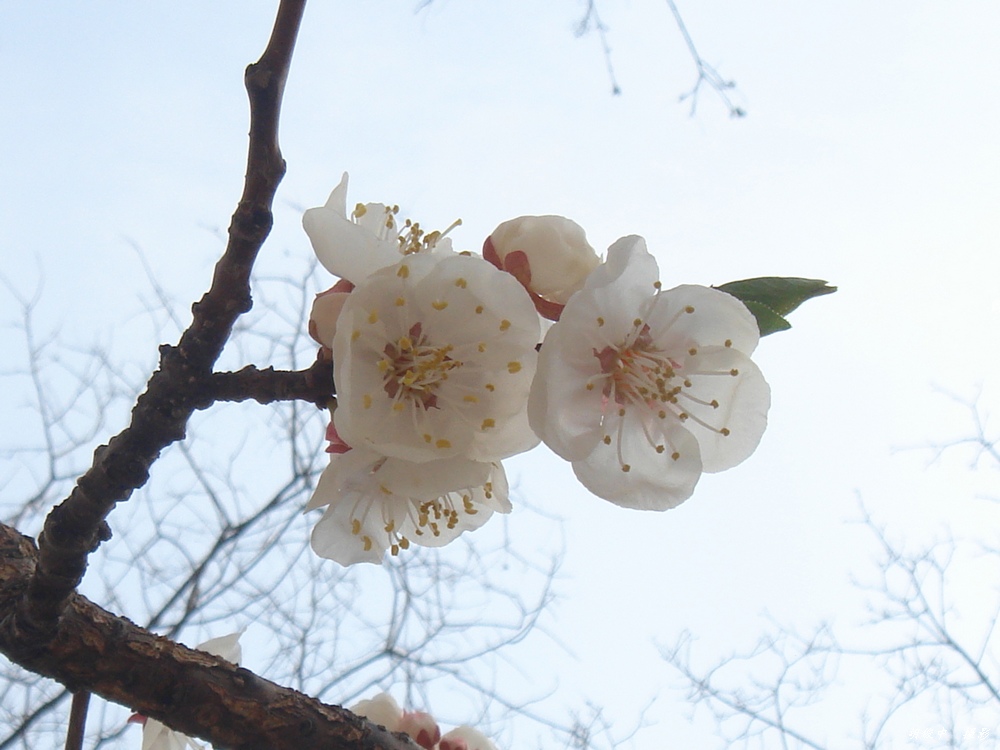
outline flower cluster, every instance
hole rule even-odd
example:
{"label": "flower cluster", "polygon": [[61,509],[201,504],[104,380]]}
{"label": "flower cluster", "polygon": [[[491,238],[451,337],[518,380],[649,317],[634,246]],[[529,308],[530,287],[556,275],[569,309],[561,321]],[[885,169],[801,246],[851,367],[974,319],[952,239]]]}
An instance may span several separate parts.
{"label": "flower cluster", "polygon": [[401,732],[407,734],[424,750],[497,750],[496,745],[488,738],[473,727],[460,726],[442,735],[437,723],[429,713],[417,711],[412,712],[401,709],[397,702],[388,693],[381,693],[371,699],[363,700],[349,709],[392,732]]}
{"label": "flower cluster", "polygon": [[[770,389],[750,358],[760,335],[754,318],[741,301],[719,290],[691,285],[662,290],[657,265],[641,237],[625,237],[612,244],[603,263],[578,225],[560,216],[523,217],[500,224],[485,242],[482,256],[454,252],[446,232],[427,232],[411,220],[399,225],[398,206],[359,204],[347,215],[347,174],[323,207],[307,210],[302,223],[323,266],[342,279],[316,299],[308,330],[333,360],[337,398],[328,435],[331,457],[307,509],[327,507],[311,538],[315,552],[344,564],[381,561],[386,551],[396,554],[414,544],[437,547],[482,524],[494,513],[511,510],[501,459],[531,449],[541,440],[572,465],[577,477],[592,493],[624,507],[662,511],[690,497],[702,472],[720,471],[738,464],[755,450],[766,424]],[[542,317],[555,322],[540,343]]]}

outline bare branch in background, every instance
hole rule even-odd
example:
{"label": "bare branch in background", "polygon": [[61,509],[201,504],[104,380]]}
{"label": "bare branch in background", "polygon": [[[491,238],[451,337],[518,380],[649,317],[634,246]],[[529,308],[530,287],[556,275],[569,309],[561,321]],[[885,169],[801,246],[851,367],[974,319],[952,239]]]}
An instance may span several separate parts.
{"label": "bare branch in background", "polygon": [[601,19],[596,6],[596,0],[587,0],[584,15],[577,24],[575,33],[578,38],[593,31],[597,33],[600,41],[607,71],[612,88],[611,93],[616,96],[621,95],[621,89],[616,77],[611,56],[611,51],[607,36],[608,28]]}
{"label": "bare branch in background", "polygon": [[[821,731],[823,708],[840,699],[854,708],[857,746],[873,750],[887,746],[888,738],[906,737],[907,747],[964,747],[972,740],[996,739],[996,716],[1000,715],[1000,594],[994,584],[1000,574],[1000,549],[995,538],[978,539],[949,533],[931,544],[912,545],[892,534],[862,506],[862,523],[878,543],[880,554],[872,582],[854,584],[867,600],[868,620],[859,627],[824,625],[807,637],[780,623],[748,654],[728,656],[708,670],[693,665],[690,636],[683,636],[673,647],[662,650],[665,660],[682,676],[692,703],[710,711],[731,747],[837,747],[844,733],[827,738]],[[955,399],[971,410],[973,436],[933,446],[938,459],[943,451],[972,446],[974,454],[971,469],[978,469],[983,458],[998,458],[977,402]]]}
{"label": "bare branch in background", "polygon": [[746,111],[731,100],[730,93],[736,89],[735,81],[726,79],[698,53],[691,36],[682,18],[674,0],[665,0],[673,16],[697,69],[698,76],[692,89],[680,97],[681,101],[689,99],[691,103],[691,116],[696,112],[697,100],[702,85],[706,84],[715,91],[727,108],[731,117],[740,118],[746,116]]}
{"label": "bare branch in background", "polygon": [[[699,95],[704,84],[718,95],[728,110],[730,117],[741,118],[746,116],[746,110],[734,102],[731,95],[736,89],[736,83],[724,77],[700,55],[674,0],[666,0],[667,4],[696,68],[698,76],[692,89],[680,97],[681,102],[689,100],[691,104],[690,115],[695,115]],[[596,0],[586,0],[584,14],[578,23],[575,32],[578,37],[596,31],[600,41],[611,86],[613,95],[621,95],[621,89],[614,70],[608,38],[609,27],[601,20]]]}

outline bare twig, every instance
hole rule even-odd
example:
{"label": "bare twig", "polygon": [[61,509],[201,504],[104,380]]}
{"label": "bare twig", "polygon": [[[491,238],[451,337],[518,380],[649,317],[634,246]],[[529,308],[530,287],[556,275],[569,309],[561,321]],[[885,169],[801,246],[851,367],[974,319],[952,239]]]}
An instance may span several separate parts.
{"label": "bare twig", "polygon": [[90,695],[88,691],[83,690],[73,694],[65,750],[82,750],[85,732],[87,712],[89,705]]}
{"label": "bare twig", "polygon": [[673,16],[697,69],[698,77],[692,89],[680,97],[681,101],[691,99],[691,115],[695,114],[698,94],[703,83],[707,83],[719,96],[729,111],[730,117],[739,118],[746,116],[746,112],[743,108],[736,105],[729,96],[729,92],[735,89],[736,85],[734,81],[723,78],[714,67],[705,61],[698,52],[684,21],[674,0],[665,0]]}
{"label": "bare twig", "polygon": [[227,249],[216,266],[211,288],[193,308],[193,320],[176,346],[162,346],[160,364],[134,408],[131,425],[95,452],[93,466],[82,476],[68,498],[51,512],[39,537],[40,561],[13,617],[5,617],[0,626],[16,639],[43,643],[54,634],[59,615],[84,574],[89,553],[110,535],[105,519],[116,503],[126,499],[147,480],[149,468],[164,447],[184,437],[187,421],[195,407],[190,386],[209,376],[237,317],[251,307],[249,280],[252,266],[272,224],[271,204],[285,165],[278,146],[277,131],[281,100],[305,0],[282,0],[271,36],[261,60],[247,68],[245,80],[250,101],[251,123],[247,171],[243,194],[232,220]]}

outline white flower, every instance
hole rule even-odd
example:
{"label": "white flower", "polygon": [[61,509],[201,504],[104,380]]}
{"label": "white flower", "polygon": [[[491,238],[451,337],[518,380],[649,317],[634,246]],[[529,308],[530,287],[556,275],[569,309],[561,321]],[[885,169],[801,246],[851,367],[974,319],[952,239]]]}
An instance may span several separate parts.
{"label": "white flower", "polygon": [[395,556],[413,543],[430,547],[441,546],[455,539],[464,531],[479,528],[494,512],[509,513],[508,486],[502,465],[451,458],[419,464],[383,456],[365,448],[357,448],[331,457],[331,463],[323,473],[306,510],[329,506],[312,532],[311,545],[317,554],[346,566],[360,562],[381,563],[387,549]]}
{"label": "white flower", "polygon": [[537,358],[534,347],[539,338],[539,319],[524,289],[512,278],[478,257],[453,254],[443,258],[418,253],[393,266],[375,272],[356,287],[342,307],[333,342],[335,380],[338,392],[338,407],[334,416],[337,433],[353,448],[369,448],[382,455],[418,462],[457,457],[489,462],[530,449],[539,441],[528,426],[525,405]]}
{"label": "white flower", "polygon": [[725,293],[701,286],[683,286],[661,292],[656,261],[647,251],[642,237],[623,237],[609,249],[607,261],[592,273],[583,288],[569,300],[561,317],[545,337],[528,406],[530,425],[548,446],[571,463],[581,482],[594,494],[625,507],[658,510],[674,507],[690,496],[702,471],[718,472],[742,462],[757,447],[765,426],[770,400],[769,386],[749,357],[760,338],[755,320],[743,304]]}
{"label": "white flower", "polygon": [[[129,722],[143,723],[142,750],[204,750],[204,745],[181,733],[170,729],[159,721],[137,714],[130,717]],[[198,645],[197,649],[220,657],[237,665],[240,663],[242,652],[239,640],[244,631],[242,631],[211,639]]]}
{"label": "white flower", "polygon": [[587,241],[584,229],[574,222],[561,216],[546,215],[542,216],[525,216],[504,222],[497,227],[484,243],[483,256],[493,264],[515,276],[528,291],[539,313],[550,320],[557,320],[568,299],[582,287],[587,277],[600,263],[598,255]]}
{"label": "white flower", "polygon": [[419,225],[406,220],[401,233],[396,217],[400,208],[379,203],[357,204],[349,217],[346,210],[348,175],[345,171],[340,183],[331,193],[325,205],[305,211],[302,222],[320,263],[333,274],[356,284],[378,269],[397,263],[401,256],[418,252],[451,253],[451,240],[444,236],[447,232],[424,232]]}
{"label": "white flower", "polygon": [[492,741],[479,731],[469,726],[460,726],[448,732],[442,737],[438,746],[438,750],[498,750],[496,745]]}
{"label": "white flower", "polygon": [[349,709],[354,713],[382,726],[391,732],[403,732],[410,736],[418,745],[426,750],[435,750],[441,737],[440,730],[436,722],[429,713],[418,711],[403,711],[389,693],[381,693],[374,698],[361,701]]}

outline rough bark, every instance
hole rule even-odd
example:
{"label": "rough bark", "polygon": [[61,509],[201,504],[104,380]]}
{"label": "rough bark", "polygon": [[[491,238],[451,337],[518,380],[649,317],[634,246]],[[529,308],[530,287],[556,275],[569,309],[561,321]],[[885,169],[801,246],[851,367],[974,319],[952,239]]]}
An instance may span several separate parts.
{"label": "rough bark", "polygon": [[[296,691],[278,685],[209,653],[193,650],[145,630],[126,619],[107,612],[79,594],[71,594],[52,638],[42,648],[19,636],[9,614],[0,620],[0,650],[12,661],[36,673],[50,677],[75,692],[85,690],[127,706],[144,715],[160,720],[181,732],[211,741],[216,747],[249,750],[412,750],[417,746],[403,735],[394,735],[363,720],[340,707],[329,706]],[[33,540],[0,523],[0,612],[10,613],[28,585],[39,554]]]}

